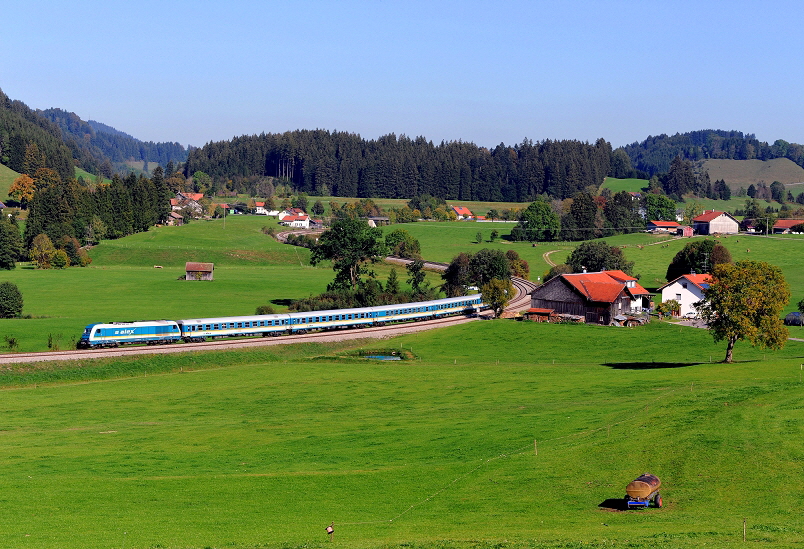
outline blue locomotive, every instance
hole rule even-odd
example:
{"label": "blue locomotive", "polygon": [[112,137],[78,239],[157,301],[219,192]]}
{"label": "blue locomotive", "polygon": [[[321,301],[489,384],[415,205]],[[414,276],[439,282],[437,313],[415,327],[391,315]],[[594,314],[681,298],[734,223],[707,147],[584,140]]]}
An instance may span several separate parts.
{"label": "blue locomotive", "polygon": [[120,322],[91,324],[86,327],[78,343],[78,348],[99,347],[115,347],[121,344],[141,343],[150,344],[162,344],[173,343],[181,340],[181,331],[176,321],[160,320],[158,321]]}
{"label": "blue locomotive", "polygon": [[86,327],[78,344],[79,348],[114,347],[124,344],[166,344],[180,341],[199,342],[211,338],[282,335],[287,334],[302,334],[313,331],[379,326],[392,322],[414,321],[458,314],[471,314],[479,312],[483,306],[481,294],[429,301],[360,308],[263,315],[187,319],[175,321],[171,320],[91,324]]}

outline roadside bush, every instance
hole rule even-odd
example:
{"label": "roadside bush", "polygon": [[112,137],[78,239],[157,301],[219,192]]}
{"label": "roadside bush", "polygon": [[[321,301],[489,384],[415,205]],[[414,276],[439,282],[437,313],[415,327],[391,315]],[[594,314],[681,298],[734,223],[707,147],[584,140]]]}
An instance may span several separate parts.
{"label": "roadside bush", "polygon": [[270,305],[261,305],[256,308],[255,314],[260,315],[276,314],[274,308]]}
{"label": "roadside bush", "polygon": [[7,281],[0,284],[0,318],[12,318],[21,316],[23,306],[23,297],[17,286],[11,282]]}

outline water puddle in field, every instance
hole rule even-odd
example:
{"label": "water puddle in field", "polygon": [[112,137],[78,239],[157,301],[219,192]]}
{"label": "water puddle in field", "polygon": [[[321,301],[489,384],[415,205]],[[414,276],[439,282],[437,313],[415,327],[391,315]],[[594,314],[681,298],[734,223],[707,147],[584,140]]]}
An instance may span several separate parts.
{"label": "water puddle in field", "polygon": [[389,361],[397,361],[402,360],[402,358],[398,356],[380,355],[369,355],[364,357],[364,358],[369,359]]}

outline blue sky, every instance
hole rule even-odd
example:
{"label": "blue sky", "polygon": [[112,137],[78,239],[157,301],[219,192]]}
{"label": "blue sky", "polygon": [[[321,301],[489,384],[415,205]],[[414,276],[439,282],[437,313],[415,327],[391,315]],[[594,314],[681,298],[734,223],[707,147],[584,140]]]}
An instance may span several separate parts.
{"label": "blue sky", "polygon": [[714,128],[755,133],[760,140],[804,142],[804,71],[801,58],[804,6],[801,2],[566,1],[557,2],[393,1],[228,1],[224,2],[154,1],[28,1],[9,2],[2,10],[0,89],[34,108],[58,107],[107,124],[143,140],[175,141],[196,146],[245,134],[319,128],[354,132],[370,139],[389,133],[423,136],[435,142],[460,139],[484,146],[550,139],[608,140],[616,147],[658,134]]}

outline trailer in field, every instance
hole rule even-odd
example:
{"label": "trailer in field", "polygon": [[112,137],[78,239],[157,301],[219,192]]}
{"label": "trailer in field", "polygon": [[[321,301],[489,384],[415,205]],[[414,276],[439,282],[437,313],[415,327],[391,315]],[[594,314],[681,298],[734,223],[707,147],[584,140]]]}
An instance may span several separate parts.
{"label": "trailer in field", "polygon": [[664,505],[659,490],[661,487],[661,480],[655,475],[649,473],[645,473],[629,483],[626,489],[625,501],[628,508],[648,508],[652,503],[655,508],[660,508]]}

